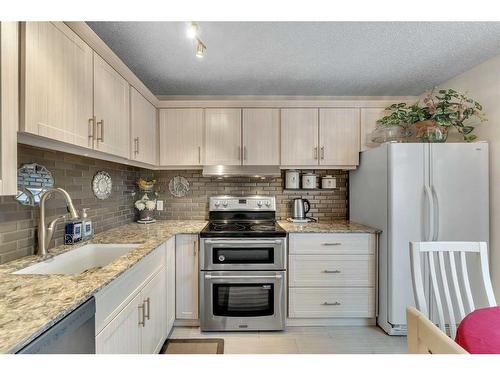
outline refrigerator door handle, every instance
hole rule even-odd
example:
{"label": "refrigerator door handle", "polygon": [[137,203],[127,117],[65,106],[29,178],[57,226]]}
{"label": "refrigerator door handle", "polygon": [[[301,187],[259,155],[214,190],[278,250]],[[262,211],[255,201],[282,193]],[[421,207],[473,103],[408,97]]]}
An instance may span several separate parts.
{"label": "refrigerator door handle", "polygon": [[429,216],[428,214],[429,222],[429,232],[426,240],[429,241],[433,241],[434,239],[434,231],[435,227],[434,218],[434,199],[433,194],[430,187],[426,184],[425,183],[424,188],[425,194],[428,200],[429,206]]}
{"label": "refrigerator door handle", "polygon": [[432,194],[433,206],[433,210],[432,212],[434,225],[433,236],[432,241],[436,241],[438,240],[439,232],[439,202],[436,191],[435,190],[433,185],[431,189]]}

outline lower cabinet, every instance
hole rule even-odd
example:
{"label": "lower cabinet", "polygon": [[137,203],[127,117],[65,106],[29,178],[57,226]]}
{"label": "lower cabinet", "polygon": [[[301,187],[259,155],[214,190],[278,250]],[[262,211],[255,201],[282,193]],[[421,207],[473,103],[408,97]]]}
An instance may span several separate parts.
{"label": "lower cabinet", "polygon": [[175,236],[166,243],[166,316],[166,327],[165,331],[167,335],[171,332],[175,320],[176,314],[176,275],[175,270],[176,264],[176,250],[175,252],[176,243]]}
{"label": "lower cabinet", "polygon": [[195,320],[199,319],[198,308],[198,278],[199,274],[198,251],[198,235],[182,234],[176,236],[176,319]]}
{"label": "lower cabinet", "polygon": [[139,309],[142,314],[140,318],[139,327],[141,331],[141,353],[158,353],[166,336],[166,323],[167,319],[165,279],[165,268],[162,268],[144,288],[141,293],[142,297],[142,308],[140,304]]}
{"label": "lower cabinet", "polygon": [[291,233],[289,237],[289,318],[315,319],[342,318],[376,318],[376,247],[377,235],[369,233],[351,233],[297,234]]}

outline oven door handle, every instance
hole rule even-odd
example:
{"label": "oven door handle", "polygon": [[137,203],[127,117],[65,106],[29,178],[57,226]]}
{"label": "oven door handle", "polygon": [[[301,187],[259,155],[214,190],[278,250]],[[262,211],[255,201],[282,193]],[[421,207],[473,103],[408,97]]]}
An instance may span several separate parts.
{"label": "oven door handle", "polygon": [[205,275],[205,279],[257,279],[281,279],[283,275],[231,275],[219,276]]}
{"label": "oven door handle", "polygon": [[279,244],[283,242],[280,240],[205,240],[206,245],[207,244],[229,245],[240,245],[244,244],[249,245],[272,244]]}

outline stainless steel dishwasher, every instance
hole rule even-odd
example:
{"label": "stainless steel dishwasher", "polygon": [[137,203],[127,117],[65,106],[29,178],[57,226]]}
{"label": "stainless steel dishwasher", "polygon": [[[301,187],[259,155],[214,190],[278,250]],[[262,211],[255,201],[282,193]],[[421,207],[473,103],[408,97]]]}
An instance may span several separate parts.
{"label": "stainless steel dishwasher", "polygon": [[92,297],[67,316],[29,343],[24,348],[16,353],[20,354],[95,354],[95,299]]}

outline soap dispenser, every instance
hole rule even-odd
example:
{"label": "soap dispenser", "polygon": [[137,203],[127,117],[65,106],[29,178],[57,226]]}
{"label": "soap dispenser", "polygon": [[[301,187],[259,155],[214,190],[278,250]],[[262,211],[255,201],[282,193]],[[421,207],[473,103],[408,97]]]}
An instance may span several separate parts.
{"label": "soap dispenser", "polygon": [[83,241],[85,241],[91,239],[93,235],[93,231],[92,222],[88,217],[87,211],[90,210],[87,208],[83,208],[82,211],[81,215],[82,225],[82,237]]}

